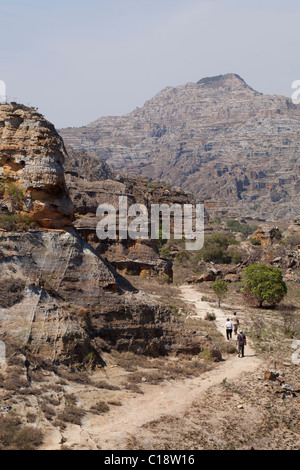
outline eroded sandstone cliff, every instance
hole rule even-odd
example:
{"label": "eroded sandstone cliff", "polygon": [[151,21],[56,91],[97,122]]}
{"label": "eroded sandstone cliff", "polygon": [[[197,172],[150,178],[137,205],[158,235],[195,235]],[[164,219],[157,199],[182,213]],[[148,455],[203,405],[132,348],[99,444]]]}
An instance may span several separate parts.
{"label": "eroded sandstone cliff", "polygon": [[[187,331],[168,309],[137,290],[124,278],[85,241],[81,237],[72,225],[73,207],[66,185],[62,165],[66,152],[62,141],[52,125],[34,110],[16,104],[0,105],[1,128],[0,141],[1,215],[0,252],[0,339],[15,349],[20,348],[47,360],[66,363],[83,362],[90,358],[101,363],[101,353],[111,348],[154,355],[182,352],[195,354],[205,348],[209,348],[216,359],[220,359],[220,354],[209,338]],[[26,215],[29,221],[28,226],[24,225],[13,231],[6,227],[7,220],[21,214]],[[116,182],[104,182],[104,190],[107,183],[113,195]],[[82,195],[79,186],[76,193]],[[92,205],[96,203],[90,194]]]}
{"label": "eroded sandstone cliff", "polygon": [[252,89],[237,74],[227,74],[176,87],[166,87],[141,108],[121,117],[103,117],[82,128],[66,129],[59,131],[66,143],[76,149],[86,149],[107,162],[115,170],[142,175],[155,179],[161,179],[194,193],[198,201],[204,201],[209,213],[220,216],[235,217],[237,213],[241,216],[262,217],[268,219],[282,218],[289,220],[298,215],[300,196],[300,106],[294,105],[290,99],[282,96],[261,94]]}
{"label": "eroded sandstone cliff", "polygon": [[2,196],[1,206],[2,212],[13,212],[15,203],[22,207],[16,207],[27,213],[33,221],[37,221],[40,226],[50,228],[59,228],[71,225],[72,215],[74,210],[65,185],[63,164],[66,153],[63,142],[55,130],[54,126],[33,109],[14,103],[0,105],[0,181],[2,185]]}

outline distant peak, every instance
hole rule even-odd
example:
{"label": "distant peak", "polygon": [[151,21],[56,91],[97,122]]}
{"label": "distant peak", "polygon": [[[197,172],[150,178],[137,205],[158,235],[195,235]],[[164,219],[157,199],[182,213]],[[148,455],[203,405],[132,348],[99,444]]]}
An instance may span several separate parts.
{"label": "distant peak", "polygon": [[252,88],[237,74],[233,73],[229,73],[227,74],[203,78],[197,82],[197,84],[212,87],[218,87],[224,85],[233,85],[237,87],[247,88],[252,90]]}

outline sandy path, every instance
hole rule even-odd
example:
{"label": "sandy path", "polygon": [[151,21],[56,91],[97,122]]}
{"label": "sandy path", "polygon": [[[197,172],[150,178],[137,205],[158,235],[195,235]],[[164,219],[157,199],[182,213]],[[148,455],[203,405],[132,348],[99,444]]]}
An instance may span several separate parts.
{"label": "sandy path", "polygon": [[[230,313],[226,312],[221,308],[212,305],[208,302],[204,300],[201,300],[204,295],[205,298],[205,294],[198,292],[193,286],[185,285],[180,288],[182,294],[181,298],[188,302],[192,302],[196,309],[196,315],[191,315],[191,318],[199,318],[204,319],[207,312],[213,312],[216,317],[215,323],[219,331],[226,337],[225,323],[228,317],[232,318],[233,311]],[[234,309],[237,313],[238,318],[240,318],[240,308],[238,307]],[[248,354],[254,354],[250,346],[247,346]],[[223,303],[223,306],[230,307]]]}
{"label": "sandy path", "polygon": [[[145,384],[143,386],[144,395],[139,395],[135,397],[129,396],[124,401],[122,407],[115,407],[107,414],[103,416],[88,416],[82,423],[81,432],[88,435],[92,442],[104,450],[125,449],[126,441],[130,435],[134,435],[143,424],[159,418],[163,415],[180,415],[204,392],[213,386],[219,385],[225,378],[229,380],[234,379],[241,373],[254,371],[260,363],[251,347],[247,345],[244,358],[239,358],[235,355],[220,363],[216,368],[203,374],[199,377],[180,381],[167,382],[162,385],[152,386]],[[199,293],[193,286],[181,286],[183,300],[194,302],[197,312],[196,316],[203,317],[207,311],[213,310],[210,304],[201,300],[203,294]],[[226,315],[221,308],[213,308],[217,318],[217,326],[225,335],[225,327]]]}

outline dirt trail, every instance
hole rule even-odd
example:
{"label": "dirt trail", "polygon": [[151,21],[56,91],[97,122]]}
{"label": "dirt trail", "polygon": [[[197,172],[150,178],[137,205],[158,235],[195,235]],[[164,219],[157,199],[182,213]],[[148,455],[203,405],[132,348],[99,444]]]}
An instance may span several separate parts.
{"label": "dirt trail", "polygon": [[[228,317],[232,318],[233,310],[232,308],[225,304],[222,305],[227,308],[231,308],[232,312],[230,313],[226,312],[221,308],[212,306],[210,302],[201,299],[206,296],[199,292],[192,286],[188,285],[185,285],[180,288],[182,294],[181,298],[188,302],[192,302],[196,309],[196,315],[191,315],[192,318],[199,318],[204,319],[207,312],[212,312],[215,314],[216,318],[215,322],[218,330],[226,337],[225,323]],[[254,353],[250,346],[247,346],[248,355],[253,355]],[[235,311],[237,311],[238,318],[240,318],[240,307],[235,307]]]}
{"label": "dirt trail", "polygon": [[[164,415],[181,416],[189,406],[211,387],[219,385],[225,379],[234,380],[243,372],[252,372],[259,366],[260,362],[251,347],[247,345],[244,358],[239,358],[235,355],[224,361],[220,362],[218,366],[198,377],[177,381],[167,381],[160,385],[149,385],[145,383],[142,387],[144,394],[133,396],[129,393],[124,399],[121,407],[114,407],[106,414],[98,416],[89,414],[83,419],[81,427],[75,426],[68,429],[64,436],[66,446],[85,449],[124,450],[129,437],[138,434],[140,427],[152,420],[156,420]],[[203,295],[191,286],[181,286],[182,298],[188,302],[193,302],[197,313],[194,317],[198,316],[203,318],[207,311],[212,311],[210,303],[201,300]],[[221,308],[213,308],[216,318],[216,323],[219,330],[225,335],[225,323],[227,315]],[[109,377],[109,367],[107,373]]]}
{"label": "dirt trail", "polygon": [[[244,358],[239,358],[235,355],[222,362],[215,368],[201,375],[200,377],[178,381],[166,382],[161,385],[154,386],[143,384],[143,395],[125,397],[121,407],[115,407],[107,414],[100,416],[89,415],[83,420],[81,428],[81,436],[86,438],[81,440],[76,432],[68,434],[66,445],[82,446],[84,448],[99,448],[104,450],[125,449],[127,439],[136,434],[141,426],[164,415],[179,416],[204,392],[211,387],[218,385],[225,379],[229,380],[234,379],[241,373],[254,371],[260,363],[251,347],[247,345]],[[196,289],[190,286],[181,286],[182,299],[194,303],[197,312],[196,316],[203,317],[206,312],[212,310],[210,304],[201,300],[203,294],[199,293]],[[214,308],[217,326],[223,334],[227,314],[220,308]]]}

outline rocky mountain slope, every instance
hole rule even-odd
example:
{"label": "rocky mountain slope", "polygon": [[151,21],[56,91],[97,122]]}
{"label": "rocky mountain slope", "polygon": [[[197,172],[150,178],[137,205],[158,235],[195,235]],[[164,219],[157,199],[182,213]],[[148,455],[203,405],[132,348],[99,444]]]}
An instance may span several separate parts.
{"label": "rocky mountain slope", "polygon": [[150,215],[151,211],[151,204],[193,204],[194,196],[183,191],[161,183],[152,183],[147,179],[124,177],[118,176],[107,164],[85,152],[80,152],[68,148],[64,164],[66,183],[69,193],[75,207],[74,225],[84,239],[90,243],[99,255],[103,256],[122,274],[137,274],[148,277],[155,275],[172,278],[172,263],[169,259],[161,259],[156,241],[148,240],[106,240],[100,241],[96,234],[96,228],[99,221],[96,212],[99,205],[108,203],[113,205],[118,213],[119,207],[119,197],[127,196],[128,206],[137,203],[145,205]]}
{"label": "rocky mountain slope", "polygon": [[214,215],[232,217],[237,215],[271,219],[282,218],[290,220],[298,214],[300,195],[300,108],[286,97],[274,95],[264,95],[255,91],[236,74],[227,74],[176,87],[166,87],[141,108],[121,117],[103,117],[82,128],[64,129],[60,131],[66,143],[76,149],[85,149],[104,160],[116,171],[136,174],[166,181],[194,193],[198,201],[204,201],[210,213]]}
{"label": "rocky mountain slope", "polygon": [[1,187],[0,240],[0,339],[15,349],[27,350],[43,359],[67,364],[84,361],[89,358],[101,363],[101,353],[111,348],[155,355],[166,354],[177,350],[195,353],[205,347],[215,348],[209,339],[185,331],[168,309],[137,290],[125,279],[85,241],[80,236],[72,224],[74,207],[64,178],[63,163],[67,155],[63,142],[52,125],[34,110],[14,103],[0,106],[0,183]]}

